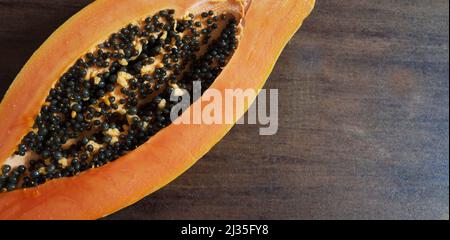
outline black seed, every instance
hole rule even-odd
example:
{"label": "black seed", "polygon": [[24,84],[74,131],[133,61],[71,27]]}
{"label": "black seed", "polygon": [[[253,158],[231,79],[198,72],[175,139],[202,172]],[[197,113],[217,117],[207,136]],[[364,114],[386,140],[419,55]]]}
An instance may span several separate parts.
{"label": "black seed", "polygon": [[54,171],[56,168],[53,164],[49,164],[46,168],[46,171],[50,173]]}
{"label": "black seed", "polygon": [[97,92],[97,96],[99,97],[103,97],[105,95],[105,91],[104,90],[100,90]]}
{"label": "black seed", "polygon": [[136,115],[137,113],[137,109],[135,108],[131,108],[126,112],[130,115]]}
{"label": "black seed", "polygon": [[12,183],[16,184],[18,181],[18,180],[16,176],[12,176],[8,178],[10,179],[8,180],[11,184]]}
{"label": "black seed", "polygon": [[56,160],[60,160],[63,156],[63,154],[61,152],[57,151],[56,150],[53,154],[53,158]]}
{"label": "black seed", "polygon": [[103,141],[107,143],[111,142],[112,141],[112,137],[108,135],[106,135],[103,137]]}
{"label": "black seed", "polygon": [[26,167],[24,165],[20,165],[20,167],[19,165],[17,169],[19,173],[24,173],[26,171]]}
{"label": "black seed", "polygon": [[115,86],[111,84],[107,84],[109,85],[106,85],[106,89],[109,93],[110,92],[114,91],[115,87]]}
{"label": "black seed", "polygon": [[86,55],[86,59],[87,58],[91,60],[94,59],[94,55],[91,53],[87,53]]}
{"label": "black seed", "polygon": [[82,110],[82,106],[78,104],[74,104],[72,107],[72,110],[76,112],[81,112]]}
{"label": "black seed", "polygon": [[5,174],[6,174],[11,170],[11,166],[9,165],[3,165],[2,169],[2,173]]}
{"label": "black seed", "polygon": [[23,144],[19,144],[18,149],[19,147],[19,153],[21,151],[25,152],[27,149],[25,145]]}
{"label": "black seed", "polygon": [[104,81],[100,81],[97,85],[98,88],[104,88],[106,84]]}
{"label": "black seed", "polygon": [[34,170],[30,173],[30,177],[32,178],[36,178],[39,177],[40,174],[38,170]]}
{"label": "black seed", "polygon": [[18,178],[21,174],[21,173],[16,169],[12,171],[11,176],[14,177]]}
{"label": "black seed", "polygon": [[102,125],[102,129],[105,131],[109,129],[110,127],[108,123],[104,122]]}
{"label": "black seed", "polygon": [[93,152],[94,148],[93,146],[89,144],[88,146],[87,144],[87,149],[89,152]]}
{"label": "black seed", "polygon": [[12,191],[16,188],[16,184],[14,183],[9,183],[7,186],[7,191]]}

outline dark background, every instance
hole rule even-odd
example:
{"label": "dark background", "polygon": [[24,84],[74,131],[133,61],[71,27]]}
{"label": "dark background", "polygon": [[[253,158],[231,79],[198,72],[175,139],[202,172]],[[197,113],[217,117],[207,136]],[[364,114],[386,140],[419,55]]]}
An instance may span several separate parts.
{"label": "dark background", "polygon": [[[280,129],[276,136],[258,136],[258,126],[238,125],[210,152],[186,173],[164,188],[130,207],[111,215],[107,219],[378,219],[449,219],[449,0],[318,0],[315,10],[284,51],[265,88],[279,88]],[[0,95],[2,96],[17,73],[33,52],[60,24],[91,1],[83,0],[0,0]]]}

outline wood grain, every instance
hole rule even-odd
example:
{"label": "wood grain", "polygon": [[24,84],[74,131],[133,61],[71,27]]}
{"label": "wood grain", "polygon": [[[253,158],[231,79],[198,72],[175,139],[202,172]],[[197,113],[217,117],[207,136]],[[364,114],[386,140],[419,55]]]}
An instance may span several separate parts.
{"label": "wood grain", "polygon": [[[164,189],[111,216],[106,219],[428,219],[449,219],[449,2],[445,0],[319,0],[315,11],[284,51],[266,87],[279,89],[280,129],[276,136],[258,136],[258,126],[238,125],[222,141],[195,166]],[[0,66],[1,96],[34,50],[66,19],[90,2],[86,0],[0,0]]]}

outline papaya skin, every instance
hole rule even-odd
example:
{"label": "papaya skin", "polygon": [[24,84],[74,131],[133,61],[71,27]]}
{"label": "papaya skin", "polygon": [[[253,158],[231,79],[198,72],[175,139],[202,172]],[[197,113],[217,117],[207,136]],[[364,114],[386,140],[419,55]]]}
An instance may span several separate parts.
{"label": "papaya skin", "polygon": [[[0,142],[0,163],[10,157],[20,140],[30,128],[50,89],[59,78],[77,59],[112,33],[133,21],[155,13],[162,9],[175,9],[177,17],[210,9],[233,12],[242,16],[242,33],[238,48],[229,63],[211,87],[224,93],[225,89],[248,88],[260,90],[271,72],[283,48],[312,10],[315,0],[224,0],[168,0],[164,1],[152,0],[97,0],[71,18],[50,36],[48,40],[35,52],[13,82],[0,105],[0,134],[3,138]],[[172,124],[157,134],[138,148],[113,162],[102,167],[83,172],[78,176],[53,180],[35,188],[23,189],[0,194],[0,219],[96,219],[110,214],[134,203],[164,186],[183,173],[212,148],[232,128],[233,124],[193,125],[176,125]],[[236,113],[239,118],[247,109]]]}

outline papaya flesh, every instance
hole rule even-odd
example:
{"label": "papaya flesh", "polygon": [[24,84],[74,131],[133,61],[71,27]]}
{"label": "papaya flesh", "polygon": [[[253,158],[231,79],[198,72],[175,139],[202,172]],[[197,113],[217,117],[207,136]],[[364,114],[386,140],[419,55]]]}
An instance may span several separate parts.
{"label": "papaya flesh", "polygon": [[[192,91],[192,81],[199,80],[207,87],[224,93],[226,89],[261,89],[269,75],[283,48],[312,10],[315,0],[163,0],[97,0],[71,18],[50,36],[48,40],[37,50],[19,73],[0,104],[0,167],[0,219],[94,219],[108,215],[135,202],[167,184],[189,168],[218,142],[231,128],[233,124],[171,124],[167,115],[172,105],[167,96],[178,90]],[[245,113],[246,108],[236,113],[236,120]],[[191,99],[191,103],[204,100],[200,99]]]}

